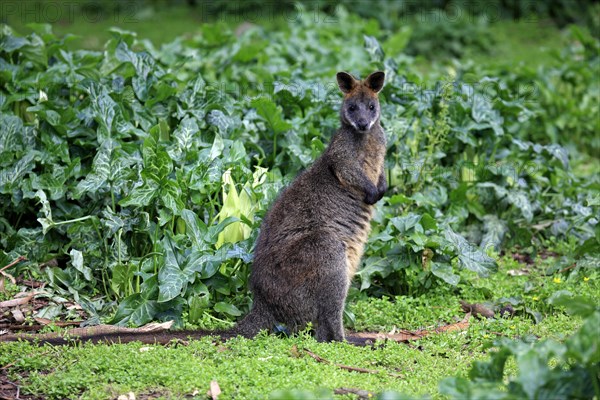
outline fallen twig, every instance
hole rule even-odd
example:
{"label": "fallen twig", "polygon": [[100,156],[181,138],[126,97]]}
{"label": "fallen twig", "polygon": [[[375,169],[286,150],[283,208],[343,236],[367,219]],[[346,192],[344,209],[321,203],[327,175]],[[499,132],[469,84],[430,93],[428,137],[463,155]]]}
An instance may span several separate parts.
{"label": "fallen twig", "polygon": [[[302,349],[311,357],[317,361],[322,363],[335,365],[337,367],[345,370],[363,373],[375,374],[379,374],[380,372],[379,370],[375,370],[363,368],[344,365],[345,364],[331,363],[330,361],[323,358],[306,348]],[[403,377],[403,376],[395,374],[388,374],[395,377]]]}
{"label": "fallen twig", "polygon": [[0,267],[0,272],[2,272],[7,269],[23,261],[27,261],[27,258],[23,256],[19,256],[19,257],[7,265],[1,268]]}
{"label": "fallen twig", "polygon": [[559,273],[563,273],[576,267],[576,265],[578,264],[574,263],[573,264],[564,268],[559,271]]}
{"label": "fallen twig", "polygon": [[90,327],[78,328],[74,328],[70,329],[65,332],[55,332],[30,336],[24,334],[20,335],[8,335],[0,336],[0,342],[5,341],[11,341],[17,339],[33,339],[46,340],[65,337],[74,339],[79,338],[96,337],[104,335],[109,336],[118,336],[120,334],[126,335],[137,334],[150,334],[163,332],[169,329],[175,321],[168,321],[161,323],[150,323],[138,328],[129,328],[111,325],[99,325]]}
{"label": "fallen twig", "polygon": [[356,338],[374,340],[372,341],[381,340],[392,340],[398,342],[405,342],[413,340],[417,340],[429,335],[442,332],[461,331],[468,329],[469,325],[469,320],[471,316],[471,313],[467,313],[464,318],[460,322],[453,324],[438,327],[434,329],[425,329],[414,332],[403,330],[398,333],[389,334],[383,333],[363,333],[359,332],[350,334],[351,336]]}
{"label": "fallen twig", "polygon": [[8,308],[23,305],[29,302],[34,295],[39,294],[37,293],[31,293],[21,298],[17,298],[0,302],[0,308]]}

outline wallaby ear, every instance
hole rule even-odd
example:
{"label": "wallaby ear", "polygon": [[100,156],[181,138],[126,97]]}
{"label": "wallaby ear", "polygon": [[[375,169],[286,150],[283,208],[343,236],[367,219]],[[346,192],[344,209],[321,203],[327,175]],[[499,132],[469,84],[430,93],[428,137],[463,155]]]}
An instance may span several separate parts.
{"label": "wallaby ear", "polygon": [[358,82],[357,81],[353,76],[345,72],[338,72],[336,75],[338,85],[341,91],[345,94],[351,92]]}
{"label": "wallaby ear", "polygon": [[378,93],[382,88],[384,84],[385,74],[385,73],[381,71],[378,71],[371,74],[365,79],[365,83],[367,87],[376,93]]}

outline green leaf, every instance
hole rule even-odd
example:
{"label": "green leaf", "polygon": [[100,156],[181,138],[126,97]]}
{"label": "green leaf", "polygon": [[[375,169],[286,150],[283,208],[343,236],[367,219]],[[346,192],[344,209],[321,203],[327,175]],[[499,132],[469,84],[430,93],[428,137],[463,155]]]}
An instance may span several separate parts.
{"label": "green leaf", "polygon": [[293,128],[291,124],[283,119],[281,108],[276,105],[272,100],[266,97],[260,97],[251,101],[250,105],[255,108],[259,116],[261,116],[267,123],[269,127],[276,135],[287,131]]}
{"label": "green leaf", "polygon": [[441,394],[449,396],[454,399],[464,399],[466,400],[471,399],[471,394],[470,383],[467,379],[458,377],[450,377],[442,380],[439,384],[439,390]]}
{"label": "green leaf", "polygon": [[505,235],[508,231],[507,225],[495,215],[489,214],[483,217],[484,224],[483,228],[485,232],[481,241],[480,248],[487,249],[491,247],[496,251],[500,251],[503,240]]}
{"label": "green leaf", "polygon": [[549,377],[547,360],[541,358],[537,351],[534,349],[530,349],[524,353],[516,355],[517,364],[519,368],[519,372],[515,382],[519,383],[530,400],[537,398],[537,394],[547,381]]}
{"label": "green leaf", "polygon": [[433,262],[431,265],[431,270],[432,274],[436,276],[452,286],[456,286],[460,280],[460,276],[453,273],[453,270],[451,265],[447,263],[439,263]]}
{"label": "green leaf", "polygon": [[365,47],[367,51],[371,56],[372,61],[378,62],[382,62],[384,60],[385,56],[383,49],[375,37],[367,35],[364,35]]}
{"label": "green leaf", "polygon": [[600,309],[593,300],[592,300],[580,295],[573,295],[567,291],[557,291],[548,300],[549,303],[557,306],[564,306],[569,314],[579,316],[584,318],[592,314]]}
{"label": "green leaf", "polygon": [[360,277],[361,281],[361,285],[360,290],[362,291],[368,289],[372,284],[372,279],[377,275],[382,278],[386,278],[392,271],[389,267],[389,263],[386,259],[377,257],[368,257],[364,262],[365,266],[359,270],[356,274]]}
{"label": "green leaf", "polygon": [[[93,161],[92,170],[86,177],[86,178],[78,183],[73,193],[74,199],[79,199],[84,194],[89,192],[96,193],[101,188],[106,185],[111,172],[110,161],[113,148],[113,142],[106,140],[101,146]],[[110,188],[106,187],[107,191]]]}
{"label": "green leaf", "polygon": [[488,256],[461,236],[455,233],[450,229],[446,229],[445,234],[446,239],[450,241],[455,247],[458,254],[459,263],[462,267],[478,273],[479,275],[484,277],[497,270],[497,265],[494,259]]}
{"label": "green leaf", "polygon": [[165,253],[164,264],[159,270],[158,277],[159,292],[158,301],[160,303],[168,301],[178,296],[182,293],[184,287],[187,280],[180,263],[176,255],[176,249],[174,248],[170,239],[166,238],[162,241]]}
{"label": "green leaf", "polygon": [[222,313],[228,314],[234,316],[238,316],[242,315],[242,313],[235,305],[223,302],[219,302],[214,305],[215,312],[216,311]]}
{"label": "green leaf", "polygon": [[185,206],[181,198],[182,197],[181,190],[175,181],[170,180],[165,183],[160,192],[160,197],[164,205],[175,215],[179,215],[181,211]]}
{"label": "green leaf", "polygon": [[524,192],[518,191],[509,191],[507,197],[508,201],[521,211],[521,213],[528,223],[533,220],[533,209],[531,204],[527,196]]}
{"label": "green leaf", "polygon": [[68,253],[71,257],[71,265],[77,270],[82,273],[84,277],[87,281],[91,281],[93,278],[92,274],[92,270],[88,267],[84,266],[83,253],[80,251],[73,249]]}
{"label": "green leaf", "polygon": [[124,326],[131,322],[133,325],[140,326],[152,321],[156,314],[158,309],[156,300],[150,300],[140,293],[136,293],[127,297],[121,301],[113,318],[108,323]]}
{"label": "green leaf", "polygon": [[145,180],[142,185],[134,188],[129,195],[119,202],[120,205],[125,207],[130,206],[147,206],[151,203],[154,198],[158,196],[159,190],[159,185],[156,181],[150,180]]}
{"label": "green leaf", "polygon": [[398,56],[403,52],[411,37],[412,32],[412,28],[408,25],[404,25],[399,29],[391,35],[387,39],[382,46],[386,53],[392,57]]}
{"label": "green leaf", "polygon": [[222,137],[218,134],[216,134],[215,137],[212,147],[209,154],[209,160],[213,160],[221,156],[223,152],[224,148],[224,143]]}
{"label": "green leaf", "polygon": [[205,237],[208,231],[206,224],[201,220],[198,217],[193,211],[186,209],[181,211],[181,216],[184,220],[186,224],[186,234],[192,242],[196,248],[204,248],[204,242],[202,241]]}
{"label": "green leaf", "polygon": [[417,225],[421,219],[421,215],[414,213],[408,213],[410,214],[400,217],[394,217],[390,219],[390,221],[400,234],[405,234],[409,230]]}
{"label": "green leaf", "polygon": [[504,368],[507,360],[511,353],[507,348],[501,348],[498,352],[492,353],[489,361],[475,361],[472,366],[469,372],[469,378],[474,381],[481,380],[496,382],[502,382],[504,378]]}
{"label": "green leaf", "polygon": [[600,330],[600,311],[597,310],[587,316],[579,330],[573,335],[566,340],[566,344],[568,351],[568,356],[572,357],[588,368],[594,365],[598,365],[600,361],[600,344],[598,341],[598,333]]}
{"label": "green leaf", "polygon": [[8,168],[0,170],[0,193],[11,193],[24,177],[28,173],[32,171],[35,167],[36,151],[25,154],[25,155]]}

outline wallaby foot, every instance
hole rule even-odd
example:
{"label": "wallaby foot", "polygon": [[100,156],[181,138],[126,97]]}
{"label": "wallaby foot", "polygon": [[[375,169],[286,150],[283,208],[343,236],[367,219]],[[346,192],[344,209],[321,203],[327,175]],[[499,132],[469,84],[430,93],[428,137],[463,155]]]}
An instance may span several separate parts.
{"label": "wallaby foot", "polygon": [[251,310],[230,332],[249,338],[252,338],[258,334],[261,330],[271,330],[275,322],[274,318],[260,298],[255,298],[253,306]]}

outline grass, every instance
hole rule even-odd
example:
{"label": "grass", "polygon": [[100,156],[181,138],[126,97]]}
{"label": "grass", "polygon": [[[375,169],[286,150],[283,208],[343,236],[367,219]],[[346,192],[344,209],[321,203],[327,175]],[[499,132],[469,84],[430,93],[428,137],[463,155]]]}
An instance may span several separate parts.
{"label": "grass", "polygon": [[[267,396],[286,398],[301,396],[302,392],[292,393],[292,388],[305,390],[304,396],[332,398],[334,389],[344,387],[363,389],[375,393],[392,390],[414,397],[429,395],[438,399],[437,384],[446,376],[466,376],[472,362],[487,357],[486,345],[499,336],[515,338],[531,335],[560,341],[574,332],[581,324],[580,319],[567,316],[562,310],[550,307],[547,300],[557,290],[567,290],[589,297],[598,297],[600,277],[596,271],[584,270],[545,275],[545,271],[556,263],[557,259],[536,260],[535,266],[525,267],[507,256],[500,259],[500,272],[487,279],[475,279],[467,274],[457,287],[439,287],[418,298],[405,297],[359,300],[349,305],[356,316],[355,329],[387,331],[397,328],[414,330],[452,323],[464,316],[457,301],[503,303],[502,298],[511,298],[516,302],[514,317],[487,319],[471,318],[468,330],[433,334],[408,344],[388,342],[372,347],[357,347],[344,343],[323,344],[317,342],[306,332],[290,338],[262,335],[254,340],[239,338],[220,343],[208,338],[164,346],[135,343],[112,345],[80,345],[73,347],[38,346],[27,343],[8,343],[0,345],[0,366],[9,365],[6,369],[8,379],[21,385],[22,393],[51,398],[108,399],[132,392],[139,398],[152,395],[161,398],[183,398],[196,393],[203,397],[213,379],[218,382],[225,398],[263,398]],[[333,363],[379,371],[377,373],[358,373],[339,368]],[[526,308],[540,312],[545,318],[537,325]],[[305,348],[332,363],[319,363],[305,352]],[[511,276],[511,270],[527,270],[529,275]],[[347,395],[335,398],[354,398]]]}
{"label": "grass", "polygon": [[27,25],[33,23],[50,23],[54,33],[59,36],[72,35],[68,45],[72,49],[103,50],[104,44],[111,38],[110,28],[114,27],[136,33],[138,38],[148,40],[157,46],[168,43],[181,36],[188,37],[198,34],[203,24],[217,21],[234,30],[243,23],[248,21],[258,25],[275,28],[286,25],[290,21],[283,16],[274,15],[270,13],[248,12],[238,15],[218,15],[203,5],[193,8],[182,6],[169,6],[155,7],[129,2],[125,2],[118,11],[104,9],[87,11],[79,9],[76,1],[60,3],[50,2],[37,7],[16,2],[14,7],[1,7],[0,22],[4,22],[23,34],[31,32]]}
{"label": "grass", "polygon": [[[104,45],[111,37],[109,29],[113,27],[136,32],[139,39],[147,39],[157,46],[168,43],[181,36],[191,36],[199,33],[203,24],[218,21],[234,30],[246,21],[270,29],[277,29],[288,25],[293,15],[279,15],[269,12],[247,11],[237,15],[218,15],[206,7],[167,6],[157,7],[133,3],[125,3],[120,10],[114,11],[107,8],[98,10],[80,10],[75,1],[60,3],[30,2],[42,4],[36,8],[32,5],[28,6],[15,2],[14,7],[3,7],[0,20],[7,23],[19,32],[26,33],[30,31],[26,26],[30,23],[50,22],[54,32],[60,36],[69,34],[74,36],[69,43],[72,48],[81,48],[91,50],[102,50]],[[521,63],[535,68],[541,65],[550,65],[556,62],[552,54],[564,46],[566,39],[560,30],[549,20],[527,19],[521,21],[511,20],[501,20],[489,24],[488,29],[495,39],[495,43],[489,54],[468,50],[465,58],[480,64],[495,63],[504,59],[508,65]],[[417,64],[423,72],[433,68],[430,61],[418,56]]]}
{"label": "grass", "polygon": [[485,64],[492,62],[496,64],[504,62],[508,65],[522,64],[535,68],[542,65],[551,66],[558,62],[553,54],[563,48],[567,43],[566,37],[551,21],[535,19],[518,21],[510,20],[501,20],[489,25],[489,31],[496,41],[489,54],[485,54],[470,52],[467,57],[476,63]]}

